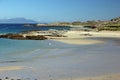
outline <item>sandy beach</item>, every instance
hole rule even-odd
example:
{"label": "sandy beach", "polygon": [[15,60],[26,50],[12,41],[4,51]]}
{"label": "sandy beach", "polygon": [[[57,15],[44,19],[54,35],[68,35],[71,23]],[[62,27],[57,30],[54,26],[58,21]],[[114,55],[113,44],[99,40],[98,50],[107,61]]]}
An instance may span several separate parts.
{"label": "sandy beach", "polygon": [[[91,32],[79,31],[69,31],[63,34],[63,35],[67,37],[52,37],[53,40],[58,41],[69,44],[79,44],[77,45],[83,44],[81,45],[85,44],[83,45],[90,44],[95,44],[100,43],[104,43],[104,41],[98,40],[90,40],[93,38],[120,38],[120,33],[119,35],[120,31],[105,31],[97,32],[89,31]],[[85,39],[87,38],[92,38],[90,39]]]}
{"label": "sandy beach", "polygon": [[120,80],[120,0],[0,0],[0,80]]}
{"label": "sandy beach", "polygon": [[[19,40],[1,39],[1,57],[0,55],[2,62],[0,67],[1,79],[5,79],[5,77],[9,77],[9,79],[17,79],[26,80],[24,79],[28,78],[31,80],[36,80],[34,79],[43,80],[120,80],[120,66],[119,62],[120,58],[120,53],[119,55],[120,50],[119,39],[117,40],[119,41],[113,41],[117,39],[116,38],[120,38],[120,36],[119,32],[109,32],[105,31],[99,32],[94,32],[74,31],[68,31],[63,34],[63,35],[67,37],[48,37],[51,39],[45,40],[36,40],[38,41],[32,40]],[[4,58],[4,53],[8,54],[7,61],[3,60],[2,59],[2,55]],[[107,38],[107,40],[103,39],[100,38]],[[15,61],[16,62],[11,62],[11,61]],[[8,45],[6,44],[11,43]],[[108,40],[111,39],[111,41]],[[96,38],[98,39],[93,39]]]}

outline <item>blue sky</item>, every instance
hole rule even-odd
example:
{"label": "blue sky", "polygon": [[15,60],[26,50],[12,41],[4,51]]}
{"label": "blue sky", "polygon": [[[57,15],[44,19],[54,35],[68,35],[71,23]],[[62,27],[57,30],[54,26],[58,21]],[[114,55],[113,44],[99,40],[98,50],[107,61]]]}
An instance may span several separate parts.
{"label": "blue sky", "polygon": [[119,17],[120,15],[120,0],[0,0],[0,19],[14,18],[19,17],[25,17],[23,18],[31,19],[44,22],[49,22],[66,21],[79,21],[96,20],[108,20],[115,17]]}

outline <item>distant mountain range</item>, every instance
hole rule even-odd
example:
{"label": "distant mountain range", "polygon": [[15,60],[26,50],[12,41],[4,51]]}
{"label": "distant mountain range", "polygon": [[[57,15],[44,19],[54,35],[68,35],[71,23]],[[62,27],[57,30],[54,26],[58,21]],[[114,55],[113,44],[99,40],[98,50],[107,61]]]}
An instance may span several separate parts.
{"label": "distant mountain range", "polygon": [[20,18],[13,18],[9,19],[0,19],[0,23],[2,24],[3,23],[12,23],[10,24],[14,23],[18,24],[17,23],[19,24],[20,22],[20,24],[25,23],[38,23],[38,22],[30,19]]}

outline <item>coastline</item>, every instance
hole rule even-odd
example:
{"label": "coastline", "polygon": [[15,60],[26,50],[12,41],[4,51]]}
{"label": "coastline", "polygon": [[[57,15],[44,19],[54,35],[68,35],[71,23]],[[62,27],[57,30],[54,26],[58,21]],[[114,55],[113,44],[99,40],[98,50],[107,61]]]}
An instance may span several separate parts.
{"label": "coastline", "polygon": [[[119,70],[119,53],[119,47],[115,47],[114,45],[111,45],[112,49],[107,43],[107,45],[103,45],[104,41],[97,39],[98,40],[90,39],[88,38],[96,38],[97,34],[94,35],[96,35],[95,37],[92,33],[92,36],[86,35],[79,35],[83,33],[82,32],[74,31],[69,31],[63,34],[69,37],[53,37],[56,39],[49,39],[54,41],[53,42],[49,41],[53,44],[51,45],[48,44],[50,43],[48,42],[46,43],[45,41],[46,46],[50,46],[50,47],[55,45],[60,47],[61,43],[58,42],[60,42],[70,44],[76,44],[75,45],[68,45],[68,47],[64,49],[63,47],[62,49],[58,47],[47,49],[49,50],[45,49],[42,51],[39,46],[38,48],[40,50],[38,50],[33,53],[32,51],[31,56],[30,56],[29,51],[27,55],[30,57],[31,57],[36,56],[35,61],[31,62],[30,60],[30,62],[26,64],[26,61],[23,65],[23,62],[17,63],[19,62],[13,63],[11,63],[6,66],[2,67],[0,67],[2,75],[5,76],[7,75],[5,74],[12,74],[7,76],[10,78],[12,77],[21,76],[16,78],[24,79],[24,75],[26,79],[26,74],[28,75],[27,77],[30,78],[35,76],[36,79],[36,75],[41,77],[37,77],[37,79],[47,80],[45,78],[47,77],[50,79],[48,76],[49,74],[56,78],[54,79],[57,80],[118,80],[120,79]],[[111,36],[111,38],[119,38],[119,36],[115,31],[112,36],[108,33],[106,35],[102,35],[105,33],[103,32],[99,32],[99,38],[102,38],[103,36]],[[97,46],[91,45],[89,47],[89,44],[97,44]],[[10,64],[21,65],[19,66],[13,66]],[[80,46],[78,47],[79,44],[85,45],[87,46]],[[34,43],[30,41],[30,42],[32,45],[32,47],[34,47],[33,45]],[[94,72],[97,72],[97,70],[99,74],[96,75]],[[46,76],[43,79],[42,75]],[[62,44],[62,46],[62,47],[66,45]],[[20,74],[18,74],[16,76],[16,72]],[[88,73],[88,75],[85,75],[85,73]],[[102,72],[103,70],[103,74],[101,73],[100,72],[100,71]],[[99,44],[102,44],[102,46],[100,45],[99,47]],[[48,71],[44,71],[47,69],[48,69]],[[118,35],[118,36],[114,36],[114,35]],[[37,42],[41,42],[41,43],[43,42],[39,41]],[[35,44],[39,44],[39,45],[41,44],[37,43]],[[113,70],[113,74],[109,74],[112,73]],[[88,34],[87,32],[84,33]],[[36,42],[38,41],[33,40]],[[27,43],[26,41],[24,44]],[[78,43],[77,47],[77,49],[76,46]],[[116,55],[113,54],[116,53]],[[115,70],[116,68],[117,70],[117,71]],[[93,74],[93,76],[90,75]],[[90,31],[89,34],[91,33]],[[118,61],[117,63],[115,62]],[[72,74],[72,79],[71,77]],[[37,68],[36,66],[37,64]]]}
{"label": "coastline", "polygon": [[120,38],[120,31],[102,31],[98,32],[92,31],[79,31],[73,30],[75,31],[67,30],[68,31],[60,30],[61,31],[57,30],[49,30],[47,31],[30,31],[25,33],[13,34],[0,34],[0,38],[7,38],[11,39],[24,40],[46,40],[46,39],[50,40],[57,41],[69,44],[73,44],[78,45],[83,44],[81,45],[97,44],[99,43],[100,44],[105,42],[102,40],[98,40],[100,39],[95,40],[94,38]]}

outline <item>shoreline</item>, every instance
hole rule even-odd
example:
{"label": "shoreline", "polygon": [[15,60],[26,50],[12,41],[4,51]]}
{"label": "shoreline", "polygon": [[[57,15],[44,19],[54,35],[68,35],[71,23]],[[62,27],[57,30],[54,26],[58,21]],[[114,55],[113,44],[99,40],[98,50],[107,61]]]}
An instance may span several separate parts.
{"label": "shoreline", "polygon": [[[43,73],[45,69],[51,70],[51,74],[56,73],[57,74],[58,78],[55,78],[55,80],[89,80],[120,80],[120,74],[116,72],[114,74],[114,72],[113,68],[117,69],[115,68],[117,67],[111,67],[109,70],[111,69],[111,73],[113,69],[113,74],[108,72],[107,72],[104,74],[96,75],[96,77],[93,73],[94,76],[82,76],[80,77],[77,73],[78,69],[80,71],[83,69],[85,69],[88,73],[88,70],[86,70],[87,69],[89,68],[89,70],[94,72],[95,68],[92,67],[98,66],[96,70],[100,71],[101,70],[97,70],[102,67],[107,71],[104,67],[107,67],[112,65],[110,64],[117,65],[119,71],[119,56],[119,55],[113,56],[115,55],[106,54],[108,55],[99,54],[95,55],[93,54],[98,52],[96,52],[98,50],[99,53],[99,50],[101,54],[101,50],[105,51],[107,50],[109,52],[108,50],[110,50],[110,52],[115,53],[116,52],[112,52],[111,48],[103,49],[101,49],[102,47],[103,46],[96,48],[96,46],[92,48],[94,45],[82,48],[79,50],[79,47],[78,48],[79,51],[72,52],[72,49],[69,51],[66,50],[65,52],[61,52],[60,53],[61,49],[60,50],[54,49],[52,53],[51,51],[49,54],[50,56],[50,57],[47,61],[49,61],[49,69],[45,66],[47,65],[48,66],[47,62],[46,62],[45,63],[44,60],[46,61],[47,56],[45,58],[43,54],[43,59],[41,59],[42,56],[38,58],[41,60],[38,60],[34,65],[34,61],[32,64],[33,66],[30,66],[31,64],[31,61],[29,66],[32,67],[30,68],[27,66],[29,65],[24,64],[26,65],[21,64],[21,66],[9,66],[11,65],[5,66],[1,66],[0,68],[0,72],[3,73],[11,73],[11,75],[7,77],[9,77],[9,78],[13,77],[20,76],[19,78],[22,80],[24,75],[26,75],[26,71],[28,71],[28,77],[31,80],[32,80],[30,75],[29,72],[32,73],[33,77],[35,76],[33,75],[39,75],[38,73],[45,75],[45,78],[46,78],[46,73],[48,72]],[[106,32],[106,35],[102,35],[105,33],[103,32],[89,32],[92,36],[86,35],[79,35],[83,33],[82,32],[74,31],[69,31],[63,34],[66,36],[68,35],[68,37],[50,37],[54,39],[49,39],[52,40],[69,44],[75,44],[81,45],[79,44],[85,45],[96,44],[102,44],[105,42],[103,41],[98,39],[96,40],[90,38],[95,38],[99,33],[99,36],[97,37],[102,38],[104,36],[111,36],[113,38],[120,38],[119,34],[117,32],[117,36],[115,36],[116,34],[116,32],[111,34],[110,32]],[[59,73],[64,74],[64,73],[67,73],[66,74],[70,72],[64,71],[63,67],[58,67],[59,66],[65,65],[65,71],[68,67],[68,62],[70,66],[69,70],[74,69],[76,70],[75,74],[78,75],[77,77],[72,75],[73,77],[72,79],[69,73],[68,75],[68,77],[65,76],[59,77],[60,74]],[[91,52],[91,55],[87,55],[81,56],[83,55],[78,55],[80,52],[80,54],[84,53],[84,50],[89,52],[85,52],[85,53],[89,54],[90,51],[92,51],[94,52]],[[35,65],[42,62],[42,60],[44,61],[43,62],[38,68],[38,70],[37,71]],[[24,74],[18,74],[18,75],[15,73],[14,75],[14,72],[17,72],[24,73]],[[34,54],[38,57],[40,53],[37,53],[38,51]],[[63,70],[62,73],[57,69],[59,69],[62,68]],[[34,72],[32,72],[28,70],[32,70],[31,69],[36,71]],[[40,51],[38,52],[45,53],[46,53],[46,49],[45,52]],[[117,60],[118,62],[118,64],[114,64]],[[42,64],[44,64],[40,70],[39,67],[41,67]],[[79,68],[77,68],[81,66],[81,65],[85,65],[81,67],[81,69]],[[70,53],[70,51],[71,53],[69,56],[65,56]],[[38,80],[42,78],[43,77],[39,77]],[[54,65],[58,65],[56,68],[55,67]],[[88,34],[88,32],[84,32],[86,34]],[[104,46],[106,47],[110,46],[108,45]],[[56,55],[58,51],[59,52],[58,55]],[[20,63],[14,63],[17,65]],[[51,53],[52,55],[53,58],[51,58]],[[104,64],[108,65],[109,66],[105,66]],[[82,63],[81,61],[86,61]],[[85,66],[89,66],[85,68],[84,68]],[[70,71],[72,73],[74,74],[74,72]],[[46,67],[44,70],[43,67]],[[115,48],[114,50],[116,50],[116,46]],[[46,79],[42,79],[42,80],[46,80]],[[97,62],[93,62],[96,61],[97,59]],[[56,71],[54,72],[55,69],[56,69]],[[66,63],[63,62],[66,61]],[[78,67],[74,67],[77,66],[79,66]],[[90,69],[93,68],[93,70]],[[73,51],[75,50],[74,48]],[[82,49],[83,49],[83,53],[82,50]],[[118,48],[117,50],[119,51]],[[113,60],[116,59],[115,61]],[[77,61],[78,59],[78,63]],[[70,64],[69,62],[70,60]],[[78,65],[79,63],[80,65]],[[31,68],[33,67],[33,69]],[[25,71],[25,73],[23,72]],[[59,72],[58,74],[57,72]],[[54,77],[54,75],[52,76]],[[94,34],[95,33],[97,34]],[[88,39],[89,38],[91,39]],[[49,52],[49,49],[48,51]],[[57,56],[59,57],[56,57]],[[104,62],[105,60],[105,63]],[[74,66],[71,66],[72,65]],[[102,65],[102,66],[99,65]],[[35,74],[36,73],[38,74]],[[5,75],[6,77],[6,74]],[[12,75],[14,76],[11,76]],[[94,51],[95,50],[95,52]],[[55,76],[56,77],[56,75]]]}
{"label": "shoreline", "polygon": [[[92,38],[120,38],[120,31],[102,31],[98,32],[92,31],[68,31],[70,30],[66,31],[62,30],[61,31],[57,30],[49,30],[47,31],[31,31],[26,33],[14,34],[1,34],[0,37],[1,38],[17,39],[20,40],[47,40],[45,39],[56,41],[65,43],[70,44],[76,44],[78,45],[83,44],[81,45],[86,44],[84,45],[89,44],[87,45],[91,44],[104,43],[104,41],[102,40],[98,40],[100,39],[96,40]],[[92,39],[87,39],[87,38],[91,38]]]}

